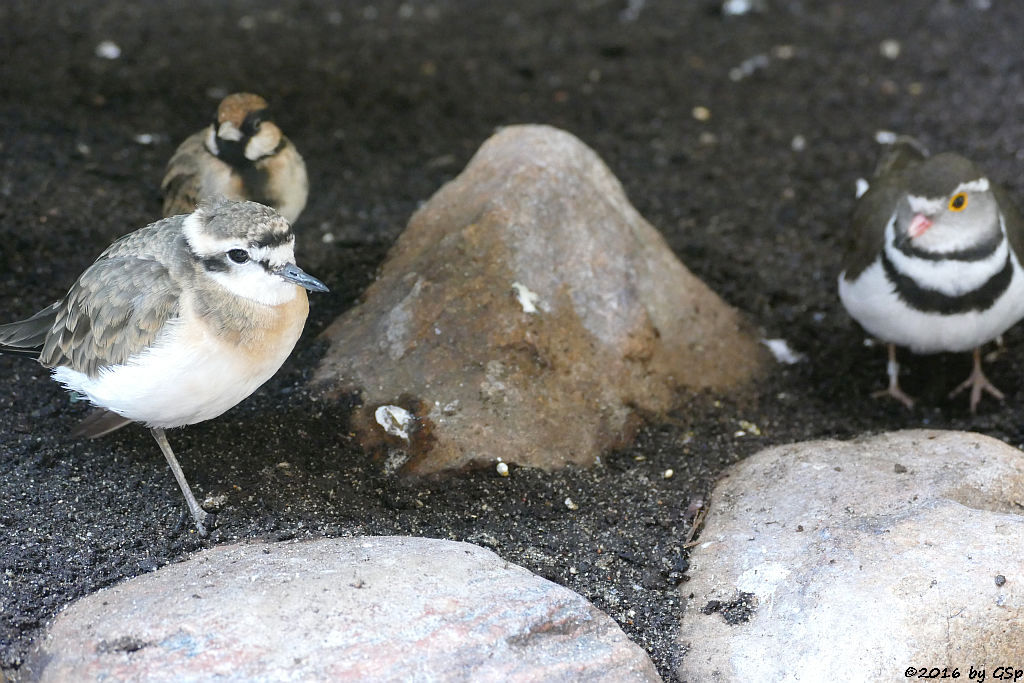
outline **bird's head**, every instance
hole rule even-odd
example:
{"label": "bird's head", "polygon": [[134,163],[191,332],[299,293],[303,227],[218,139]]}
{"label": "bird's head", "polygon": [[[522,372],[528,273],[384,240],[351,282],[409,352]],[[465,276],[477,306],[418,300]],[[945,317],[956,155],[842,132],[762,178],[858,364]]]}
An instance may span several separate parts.
{"label": "bird's head", "polygon": [[328,288],[319,280],[307,274],[295,264],[294,249],[295,239],[289,223],[272,208],[253,202],[240,202],[219,198],[204,202],[184,219],[182,230],[191,253],[208,276],[235,295],[266,305],[278,305],[291,300],[298,292],[296,286],[312,291],[327,292]]}
{"label": "bird's head", "polygon": [[915,249],[933,253],[946,253],[966,250],[996,238],[1000,232],[999,208],[989,180],[972,162],[956,154],[944,153],[928,158],[908,174],[907,192],[897,208],[895,238],[898,244],[910,244]]}
{"label": "bird's head", "polygon": [[283,135],[280,129],[271,119],[267,102],[258,95],[247,93],[234,93],[224,98],[218,108],[216,118],[210,128],[206,141],[207,150],[231,165],[237,166],[254,162],[274,154],[283,143]]}

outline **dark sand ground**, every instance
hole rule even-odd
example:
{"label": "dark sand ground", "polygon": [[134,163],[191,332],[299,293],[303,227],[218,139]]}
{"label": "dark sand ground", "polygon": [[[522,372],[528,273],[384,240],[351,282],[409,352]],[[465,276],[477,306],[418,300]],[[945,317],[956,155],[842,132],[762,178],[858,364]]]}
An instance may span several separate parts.
{"label": "dark sand ground", "polygon": [[[300,264],[329,283],[333,294],[315,297],[306,333],[283,370],[250,399],[223,417],[170,435],[199,496],[228,494],[216,531],[205,541],[188,532],[181,496],[147,431],[133,426],[98,442],[74,441],[67,434],[84,412],[35,363],[0,357],[0,666],[16,669],[48,617],[76,598],[209,545],[247,538],[280,539],[362,534],[409,534],[474,541],[591,599],[648,650],[667,679],[680,652],[672,643],[685,592],[687,507],[707,494],[724,467],[770,444],[922,426],[976,430],[1019,446],[1024,336],[1018,327],[1006,334],[1006,351],[987,367],[1007,401],[985,399],[977,416],[944,395],[969,372],[967,355],[911,358],[903,386],[923,400],[914,412],[868,396],[883,385],[884,359],[839,307],[835,284],[857,177],[869,173],[880,150],[873,137],[880,128],[917,135],[934,150],[955,149],[970,155],[1023,201],[1023,3],[972,0],[843,2],[768,0],[766,13],[726,18],[710,2],[597,0],[488,2],[326,2],[303,0],[137,3],[6,1],[0,4],[0,320],[23,318],[56,298],[111,240],[158,217],[162,169],[178,141],[207,122],[221,94],[244,89],[267,95],[281,124],[307,158],[312,184],[309,206],[298,222]],[[809,360],[775,369],[750,399],[691,396],[669,420],[646,427],[632,449],[611,454],[593,470],[547,474],[519,469],[505,480],[490,471],[429,482],[395,482],[349,442],[343,409],[316,401],[302,386],[321,352],[314,336],[359,297],[415,207],[456,174],[497,125],[538,121],[568,129],[597,150],[624,184],[632,201],[690,268],[771,337],[784,337]],[[121,47],[116,61],[94,55],[103,39]],[[884,57],[879,47],[887,38],[900,42],[897,58]],[[694,107],[707,107],[710,119],[696,120]]]}

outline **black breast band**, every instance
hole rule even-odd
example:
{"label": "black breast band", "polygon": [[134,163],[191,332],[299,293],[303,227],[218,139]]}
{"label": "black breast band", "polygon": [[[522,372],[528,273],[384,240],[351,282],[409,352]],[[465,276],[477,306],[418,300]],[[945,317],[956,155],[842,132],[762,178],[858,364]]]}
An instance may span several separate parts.
{"label": "black breast band", "polygon": [[1003,268],[977,288],[958,295],[948,295],[936,290],[922,287],[910,277],[898,271],[883,249],[881,256],[882,263],[886,277],[893,285],[899,299],[913,309],[926,313],[955,314],[987,310],[1008,289],[1013,277],[1013,266],[1010,254],[1008,254]]}

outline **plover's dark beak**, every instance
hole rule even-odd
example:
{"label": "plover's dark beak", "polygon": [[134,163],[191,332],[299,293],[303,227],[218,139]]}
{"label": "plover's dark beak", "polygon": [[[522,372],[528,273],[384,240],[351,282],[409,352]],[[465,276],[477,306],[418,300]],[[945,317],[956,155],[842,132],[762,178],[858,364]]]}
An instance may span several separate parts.
{"label": "plover's dark beak", "polygon": [[318,279],[310,275],[305,272],[295,264],[286,264],[286,265],[274,271],[278,276],[286,280],[294,283],[310,291],[325,292],[329,292],[328,287]]}

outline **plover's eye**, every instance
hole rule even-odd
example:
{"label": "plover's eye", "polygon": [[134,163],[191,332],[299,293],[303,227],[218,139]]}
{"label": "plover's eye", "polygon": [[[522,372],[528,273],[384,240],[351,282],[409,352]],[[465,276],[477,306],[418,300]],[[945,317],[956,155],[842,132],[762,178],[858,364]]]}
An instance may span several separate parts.
{"label": "plover's eye", "polygon": [[958,212],[963,210],[967,205],[967,195],[962,192],[953,196],[950,200],[948,206],[949,210]]}
{"label": "plover's eye", "polygon": [[234,262],[238,264],[246,263],[249,259],[249,255],[245,250],[241,249],[233,249],[227,252],[228,257]]}

